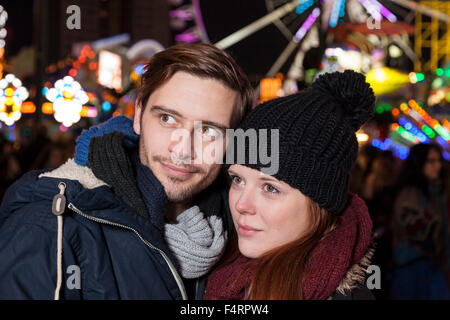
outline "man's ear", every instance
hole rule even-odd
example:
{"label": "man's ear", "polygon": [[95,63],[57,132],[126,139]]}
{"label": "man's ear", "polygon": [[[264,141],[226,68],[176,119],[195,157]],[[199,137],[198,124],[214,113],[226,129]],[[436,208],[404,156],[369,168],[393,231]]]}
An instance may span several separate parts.
{"label": "man's ear", "polygon": [[140,135],[141,129],[140,124],[141,114],[142,108],[139,103],[136,103],[135,106],[135,112],[133,126],[134,130],[137,135]]}

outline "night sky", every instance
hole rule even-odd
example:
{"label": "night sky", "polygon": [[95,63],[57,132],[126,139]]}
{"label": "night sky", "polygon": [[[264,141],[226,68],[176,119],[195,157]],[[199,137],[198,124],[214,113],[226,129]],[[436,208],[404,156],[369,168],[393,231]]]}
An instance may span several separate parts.
{"label": "night sky", "polygon": [[8,13],[8,19],[5,26],[8,33],[6,39],[7,44],[5,50],[6,57],[10,57],[16,55],[21,48],[25,46],[30,46],[32,43],[32,29],[33,7],[33,0],[1,0],[0,3]]}
{"label": "night sky", "polygon": [[[211,42],[214,43],[267,14],[267,10],[265,5],[265,1],[240,1],[236,0],[228,1],[214,1],[202,0],[201,5],[204,22]],[[249,37],[227,49],[236,59],[243,68],[245,72],[251,76],[254,73],[264,73],[268,71],[288,43],[288,41],[275,26],[271,24],[260,30]]]}

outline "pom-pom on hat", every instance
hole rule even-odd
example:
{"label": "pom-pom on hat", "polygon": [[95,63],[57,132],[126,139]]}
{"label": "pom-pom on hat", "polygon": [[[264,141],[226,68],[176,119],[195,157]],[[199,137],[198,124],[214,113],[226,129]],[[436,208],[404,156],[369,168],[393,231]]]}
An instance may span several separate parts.
{"label": "pom-pom on hat", "polygon": [[[258,150],[256,163],[249,158],[250,140],[245,139],[245,160],[238,158],[238,143],[229,144],[234,148],[234,158],[232,163],[244,165],[259,170],[269,167],[266,160],[268,154],[272,158],[271,152],[276,149],[271,146],[271,129],[279,129],[278,170],[273,176],[297,189],[331,213],[340,214],[345,208],[348,192],[350,170],[356,159],[358,148],[358,144],[355,132],[374,114],[375,95],[362,74],[348,70],[342,73],[336,72],[321,75],[307,90],[291,95],[268,101],[258,106],[249,113],[238,128],[245,130],[254,129],[261,135],[261,129],[267,129],[268,150]],[[227,160],[226,169],[231,165]],[[265,160],[261,161],[261,151]]]}

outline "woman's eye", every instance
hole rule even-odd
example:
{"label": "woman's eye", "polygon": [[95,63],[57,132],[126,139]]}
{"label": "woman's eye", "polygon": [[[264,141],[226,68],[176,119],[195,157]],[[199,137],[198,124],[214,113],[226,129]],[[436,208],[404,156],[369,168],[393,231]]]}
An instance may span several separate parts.
{"label": "woman's eye", "polygon": [[165,123],[169,124],[173,124],[175,123],[175,119],[171,116],[167,114],[164,114],[160,116],[161,121],[163,121]]}
{"label": "woman's eye", "polygon": [[265,184],[264,187],[264,191],[275,194],[280,192],[279,191],[279,190],[274,187],[273,186],[269,184]]}

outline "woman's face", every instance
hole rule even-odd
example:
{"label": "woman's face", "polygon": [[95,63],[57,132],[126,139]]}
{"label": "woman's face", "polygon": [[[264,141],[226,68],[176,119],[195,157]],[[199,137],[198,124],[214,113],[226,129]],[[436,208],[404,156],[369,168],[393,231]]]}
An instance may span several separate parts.
{"label": "woman's face", "polygon": [[442,163],[440,154],[437,150],[433,149],[431,149],[428,153],[427,159],[424,166],[424,173],[425,177],[429,180],[434,180],[438,179],[442,168]]}
{"label": "woman's face", "polygon": [[308,198],[297,189],[293,188],[287,184],[257,170],[240,165],[232,165],[228,171],[232,179],[232,183],[229,194],[229,203],[233,220],[238,236],[239,251],[245,256],[251,258],[258,258],[267,251],[298,239],[304,234],[309,227],[310,220],[308,209]]}

